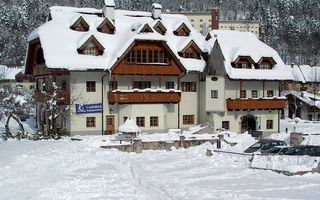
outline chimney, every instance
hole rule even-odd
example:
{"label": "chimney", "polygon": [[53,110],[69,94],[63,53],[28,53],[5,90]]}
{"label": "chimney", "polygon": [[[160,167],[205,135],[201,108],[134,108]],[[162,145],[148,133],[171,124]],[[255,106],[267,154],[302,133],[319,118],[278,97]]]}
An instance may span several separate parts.
{"label": "chimney", "polygon": [[114,20],[114,9],[115,5],[114,0],[104,0],[103,13],[104,17],[110,19],[108,20],[112,20],[114,23],[115,18]]}
{"label": "chimney", "polygon": [[157,3],[153,3],[152,6],[152,18],[155,19],[161,19],[161,11],[162,7],[161,5]]}
{"label": "chimney", "polygon": [[219,9],[217,8],[212,8],[211,13],[211,18],[212,24],[211,26],[212,30],[218,30],[219,28]]}

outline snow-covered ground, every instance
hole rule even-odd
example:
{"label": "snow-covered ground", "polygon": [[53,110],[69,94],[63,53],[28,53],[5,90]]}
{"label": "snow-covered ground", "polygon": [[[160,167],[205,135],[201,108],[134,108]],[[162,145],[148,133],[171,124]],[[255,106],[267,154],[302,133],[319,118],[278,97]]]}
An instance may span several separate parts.
{"label": "snow-covered ground", "polygon": [[[302,176],[287,176],[270,171],[249,169],[252,167],[272,168],[293,171],[309,170],[314,165],[308,157],[305,161],[291,156],[288,160],[283,157],[256,157],[253,163],[249,163],[250,155],[237,155],[213,152],[211,157],[206,156],[207,149],[215,149],[215,145],[207,143],[200,146],[183,149],[172,149],[172,151],[144,151],[140,154],[122,152],[112,149],[110,150],[99,148],[100,145],[109,144],[117,144],[117,136],[78,136],[82,141],[71,141],[71,137],[56,141],[55,140],[39,141],[17,140],[0,141],[0,199],[8,200],[43,199],[53,200],[77,199],[146,199],[150,200],[157,199],[281,199],[319,199],[320,191],[320,174],[313,174],[309,173]],[[167,133],[147,134],[138,135],[143,141],[168,140],[179,140],[179,135],[184,135],[187,139],[202,138],[212,138],[218,136],[208,134],[198,135],[193,133],[201,128],[197,126],[181,133],[176,130],[171,130]],[[221,133],[228,143],[238,143],[234,147],[222,142],[222,150],[241,152],[256,141],[247,134],[238,134],[226,131]],[[271,138],[288,140],[289,134],[282,133],[271,135]],[[25,123],[31,130],[34,123],[29,120]],[[296,160],[304,165],[291,165]]]}
{"label": "snow-covered ground", "polygon": [[14,141],[0,142],[0,199],[11,200],[42,199],[129,199],[216,199],[319,199],[320,191],[319,174],[307,174],[303,176],[295,176],[289,177],[269,171],[252,170],[248,168],[249,162],[247,156],[214,153],[212,157],[205,156],[206,150],[213,147],[207,143],[203,145],[186,149],[174,149],[170,152],[162,151],[144,151],[140,154],[120,152],[116,150],[107,150],[96,147],[86,140],[80,141],[72,141],[68,139],[56,141],[52,140],[44,141]]}

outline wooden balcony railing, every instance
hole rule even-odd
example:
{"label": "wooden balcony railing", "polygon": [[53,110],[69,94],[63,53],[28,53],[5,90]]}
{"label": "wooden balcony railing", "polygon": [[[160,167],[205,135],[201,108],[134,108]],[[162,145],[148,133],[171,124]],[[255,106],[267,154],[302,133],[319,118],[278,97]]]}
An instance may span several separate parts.
{"label": "wooden balcony railing", "polygon": [[258,99],[227,99],[226,101],[228,110],[245,110],[264,109],[281,109],[285,108],[286,104],[286,99],[281,98],[277,98],[269,99],[271,98],[266,99],[260,98]]}
{"label": "wooden balcony railing", "polygon": [[[65,91],[61,91],[57,96],[58,99],[62,99],[60,100],[58,100],[57,103],[61,105],[66,105],[70,104],[70,92]],[[46,97],[45,96],[41,91],[37,90],[35,91],[35,95],[34,97],[36,101],[38,101],[42,102],[46,101]],[[48,98],[47,100],[49,100]]]}
{"label": "wooden balcony railing", "polygon": [[177,103],[181,101],[181,93],[177,92],[113,92],[109,91],[108,94],[108,98],[109,104],[119,103],[120,104],[129,104],[148,103]]}

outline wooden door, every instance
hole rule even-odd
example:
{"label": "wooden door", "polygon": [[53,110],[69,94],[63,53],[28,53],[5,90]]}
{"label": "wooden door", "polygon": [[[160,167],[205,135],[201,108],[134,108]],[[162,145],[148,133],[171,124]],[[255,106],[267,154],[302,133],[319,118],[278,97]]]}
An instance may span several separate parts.
{"label": "wooden door", "polygon": [[115,130],[115,123],[114,119],[115,119],[114,115],[109,115],[107,116],[106,117],[106,134],[114,134]]}

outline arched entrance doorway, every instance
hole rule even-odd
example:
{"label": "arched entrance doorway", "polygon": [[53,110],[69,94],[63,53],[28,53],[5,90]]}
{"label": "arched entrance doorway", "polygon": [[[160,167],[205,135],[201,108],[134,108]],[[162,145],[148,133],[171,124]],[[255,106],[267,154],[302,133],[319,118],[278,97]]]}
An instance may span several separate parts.
{"label": "arched entrance doorway", "polygon": [[257,125],[256,118],[252,115],[245,115],[247,116],[242,116],[241,119],[241,133],[251,130],[256,130],[256,123]]}

